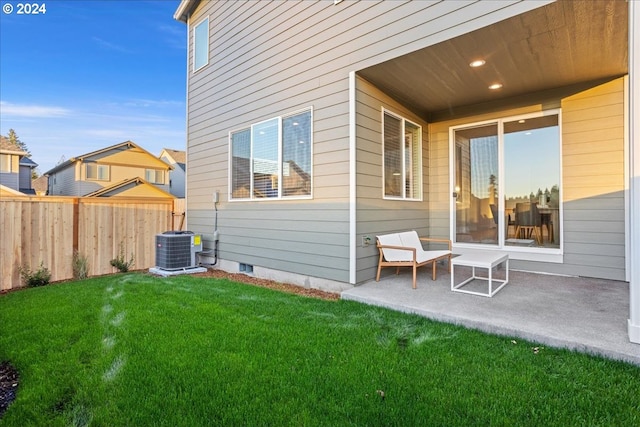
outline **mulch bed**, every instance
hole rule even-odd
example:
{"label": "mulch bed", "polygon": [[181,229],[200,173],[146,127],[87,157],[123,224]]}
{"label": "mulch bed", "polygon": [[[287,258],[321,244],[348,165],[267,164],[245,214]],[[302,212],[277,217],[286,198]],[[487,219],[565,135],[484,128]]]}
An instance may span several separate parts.
{"label": "mulch bed", "polygon": [[[255,286],[258,286],[298,295],[326,300],[339,300],[340,294],[323,291],[316,289],[309,289],[299,286],[258,278],[244,274],[236,273],[230,273],[220,270],[210,269],[206,272],[193,274],[194,277],[226,279]],[[12,365],[6,361],[0,362],[0,420],[11,403],[15,399],[19,381],[19,377],[18,373]]]}
{"label": "mulch bed", "polygon": [[240,273],[231,273],[215,269],[208,269],[207,272],[193,274],[194,277],[214,278],[227,279],[237,282],[268,288],[288,293],[327,300],[339,300],[340,294],[314,289],[309,289],[296,285],[281,283],[270,280],[258,278]]}
{"label": "mulch bed", "polygon": [[15,368],[6,361],[0,362],[0,420],[4,413],[13,400],[15,399],[18,386],[19,376]]}

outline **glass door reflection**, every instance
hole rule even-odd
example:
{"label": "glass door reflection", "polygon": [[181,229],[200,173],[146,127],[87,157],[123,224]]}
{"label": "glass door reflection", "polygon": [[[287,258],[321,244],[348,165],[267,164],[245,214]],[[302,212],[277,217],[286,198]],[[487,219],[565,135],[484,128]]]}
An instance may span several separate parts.
{"label": "glass door reflection", "polygon": [[558,248],[560,232],[559,210],[560,200],[559,190],[560,172],[558,114],[517,120],[504,123],[504,199],[505,214],[508,222],[505,244],[511,246],[525,246]]}
{"label": "glass door reflection", "polygon": [[462,243],[472,243],[492,245],[497,245],[499,236],[498,230],[502,222],[497,214],[498,210],[499,190],[499,164],[498,159],[499,151],[497,122],[475,127],[454,130],[454,136],[455,192],[456,196],[455,211],[455,241]]}

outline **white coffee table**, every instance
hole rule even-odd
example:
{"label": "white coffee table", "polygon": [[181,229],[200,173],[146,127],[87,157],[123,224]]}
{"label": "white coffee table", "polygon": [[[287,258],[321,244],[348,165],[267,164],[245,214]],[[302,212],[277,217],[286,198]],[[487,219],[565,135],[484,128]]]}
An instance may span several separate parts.
{"label": "white coffee table", "polygon": [[[480,252],[468,253],[452,258],[451,263],[451,291],[460,292],[489,297],[494,295],[508,283],[509,277],[509,259],[508,254],[490,251]],[[454,284],[454,278],[455,266],[463,266],[472,267],[472,276],[458,284]],[[461,288],[476,279],[488,281],[488,293],[481,292],[464,289]],[[505,280],[492,278],[493,268],[505,262]],[[476,268],[481,268],[489,270],[487,276],[476,276]],[[497,282],[498,287],[494,289],[494,282]]]}

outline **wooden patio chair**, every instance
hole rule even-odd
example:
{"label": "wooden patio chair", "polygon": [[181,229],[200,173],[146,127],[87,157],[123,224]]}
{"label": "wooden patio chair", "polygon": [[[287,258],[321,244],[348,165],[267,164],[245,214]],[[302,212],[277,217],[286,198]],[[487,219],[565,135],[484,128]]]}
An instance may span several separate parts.
{"label": "wooden patio chair", "polygon": [[[448,259],[448,271],[451,272],[451,266],[452,242],[448,239],[419,237],[416,231],[408,231],[406,232],[389,234],[376,236],[377,240],[377,246],[379,250],[379,260],[377,272],[376,281],[379,281],[381,269],[385,267],[396,267],[396,274],[399,274],[399,268],[405,266],[413,268],[413,282],[412,287],[416,290],[416,274],[417,268],[432,262],[432,279],[436,281],[436,264],[438,260]],[[434,242],[447,244],[448,250],[424,250],[421,242]]]}

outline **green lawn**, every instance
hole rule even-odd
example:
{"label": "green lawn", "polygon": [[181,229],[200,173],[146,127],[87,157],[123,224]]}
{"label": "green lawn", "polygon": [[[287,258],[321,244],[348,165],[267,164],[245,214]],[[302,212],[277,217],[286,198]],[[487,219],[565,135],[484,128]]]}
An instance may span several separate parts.
{"label": "green lawn", "polygon": [[158,278],[136,272],[24,290],[0,296],[0,361],[9,360],[21,373],[17,398],[0,421],[0,426],[360,426],[504,426],[519,425],[554,426],[640,426],[640,367],[562,350],[540,348],[535,344],[485,334],[400,313],[346,301],[329,301],[303,297],[224,280],[181,276]]}

